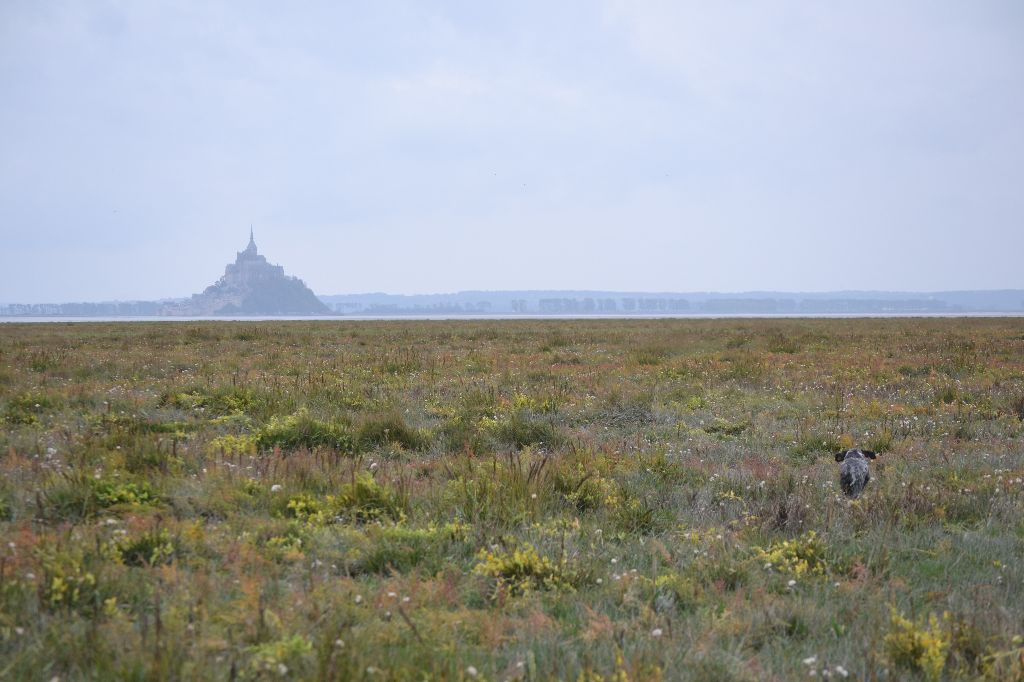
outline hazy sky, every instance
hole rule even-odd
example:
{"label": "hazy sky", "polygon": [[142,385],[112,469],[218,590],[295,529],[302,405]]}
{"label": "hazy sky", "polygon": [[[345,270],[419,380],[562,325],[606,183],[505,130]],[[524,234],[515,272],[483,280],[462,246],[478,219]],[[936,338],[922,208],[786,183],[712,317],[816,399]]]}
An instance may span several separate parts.
{"label": "hazy sky", "polygon": [[1,0],[0,10],[0,302],[142,299],[188,295],[215,281],[245,243],[252,223],[261,252],[322,294],[365,292],[422,293],[472,289],[784,290],[1024,288],[1024,1],[690,2],[679,0],[444,2],[386,0],[295,2]]}

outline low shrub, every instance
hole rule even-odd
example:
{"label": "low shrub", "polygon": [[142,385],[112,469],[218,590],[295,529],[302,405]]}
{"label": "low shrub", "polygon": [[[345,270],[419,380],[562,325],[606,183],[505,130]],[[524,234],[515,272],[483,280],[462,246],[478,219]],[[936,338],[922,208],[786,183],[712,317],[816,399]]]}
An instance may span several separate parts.
{"label": "low shrub", "polygon": [[183,392],[166,392],[161,395],[158,404],[163,407],[173,407],[185,410],[201,410],[212,416],[226,415],[236,413],[251,413],[264,401],[252,391],[242,388],[232,386],[212,388],[208,387],[195,387]]}
{"label": "low shrub", "polygon": [[309,641],[300,635],[290,637],[250,646],[247,650],[250,656],[246,678],[251,679],[278,679],[288,677],[300,679],[312,672],[313,664],[313,646]]}
{"label": "low shrub", "polygon": [[824,556],[824,546],[814,531],[810,531],[797,538],[772,543],[767,549],[756,547],[755,552],[758,560],[763,563],[767,570],[779,570],[796,577],[818,576],[825,575],[828,569]]}
{"label": "low shrub", "polygon": [[326,525],[346,520],[361,523],[380,521],[398,522],[404,518],[408,503],[404,495],[380,484],[369,474],[365,473],[356,477],[354,481],[343,486],[338,495],[329,495],[322,499],[306,493],[300,493],[288,499],[282,515],[312,525]]}
{"label": "low shrub", "polygon": [[154,529],[137,536],[124,539],[117,542],[112,547],[114,556],[124,564],[130,566],[152,566],[169,563],[175,558],[179,550],[177,540],[165,529]]}
{"label": "low shrub", "polygon": [[891,606],[890,628],[884,639],[886,650],[890,658],[895,665],[922,673],[928,680],[936,680],[941,677],[950,647],[951,637],[946,625],[948,614],[941,620],[932,613],[926,621],[913,622]]}
{"label": "low shrub", "polygon": [[749,424],[745,422],[731,422],[723,418],[718,417],[702,428],[707,434],[713,434],[728,437],[733,436],[737,436],[748,428]]}
{"label": "low shrub", "polygon": [[40,417],[46,412],[54,409],[59,405],[56,400],[45,395],[36,393],[23,393],[11,397],[0,414],[0,420],[11,425],[30,425],[39,423]]}
{"label": "low shrub", "polygon": [[36,553],[42,574],[40,592],[42,606],[51,611],[77,611],[85,613],[94,613],[99,609],[107,595],[101,588],[94,566],[97,557],[87,555],[79,548],[68,548],[50,544],[46,544],[37,548]]}
{"label": "low shrub", "polygon": [[579,573],[569,569],[563,562],[556,562],[549,558],[538,553],[532,545],[527,543],[510,551],[496,551],[481,550],[478,555],[478,562],[474,568],[474,573],[496,579],[498,586],[507,589],[513,594],[521,594],[534,590],[564,590],[573,591],[580,580]]}

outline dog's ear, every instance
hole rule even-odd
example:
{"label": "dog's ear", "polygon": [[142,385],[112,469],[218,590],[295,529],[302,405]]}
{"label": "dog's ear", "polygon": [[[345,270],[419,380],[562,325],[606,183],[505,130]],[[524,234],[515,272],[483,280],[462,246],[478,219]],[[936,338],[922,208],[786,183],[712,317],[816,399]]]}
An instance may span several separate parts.
{"label": "dog's ear", "polygon": [[873,451],[865,450],[861,450],[861,453],[866,457],[873,460],[876,459],[876,453]]}
{"label": "dog's ear", "polygon": [[838,462],[843,462],[845,458],[846,454],[846,453],[845,449],[844,451],[840,451],[835,453],[835,461]]}

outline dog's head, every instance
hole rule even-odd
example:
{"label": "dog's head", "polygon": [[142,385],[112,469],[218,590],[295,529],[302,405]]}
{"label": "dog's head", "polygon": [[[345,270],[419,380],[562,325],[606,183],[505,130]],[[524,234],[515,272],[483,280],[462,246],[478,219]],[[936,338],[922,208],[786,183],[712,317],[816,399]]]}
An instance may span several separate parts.
{"label": "dog's head", "polygon": [[848,457],[862,457],[874,460],[877,456],[874,451],[859,449],[850,449],[835,453],[835,458],[836,462],[843,462]]}

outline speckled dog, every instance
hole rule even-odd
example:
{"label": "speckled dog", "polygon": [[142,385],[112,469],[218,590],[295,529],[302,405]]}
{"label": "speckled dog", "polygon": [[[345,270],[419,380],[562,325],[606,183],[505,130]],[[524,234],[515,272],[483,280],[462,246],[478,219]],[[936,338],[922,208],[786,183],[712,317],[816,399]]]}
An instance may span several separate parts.
{"label": "speckled dog", "polygon": [[868,450],[850,449],[835,454],[836,461],[841,463],[840,470],[840,486],[845,495],[851,498],[858,498],[863,492],[870,479],[870,473],[867,459],[876,459],[876,453]]}

